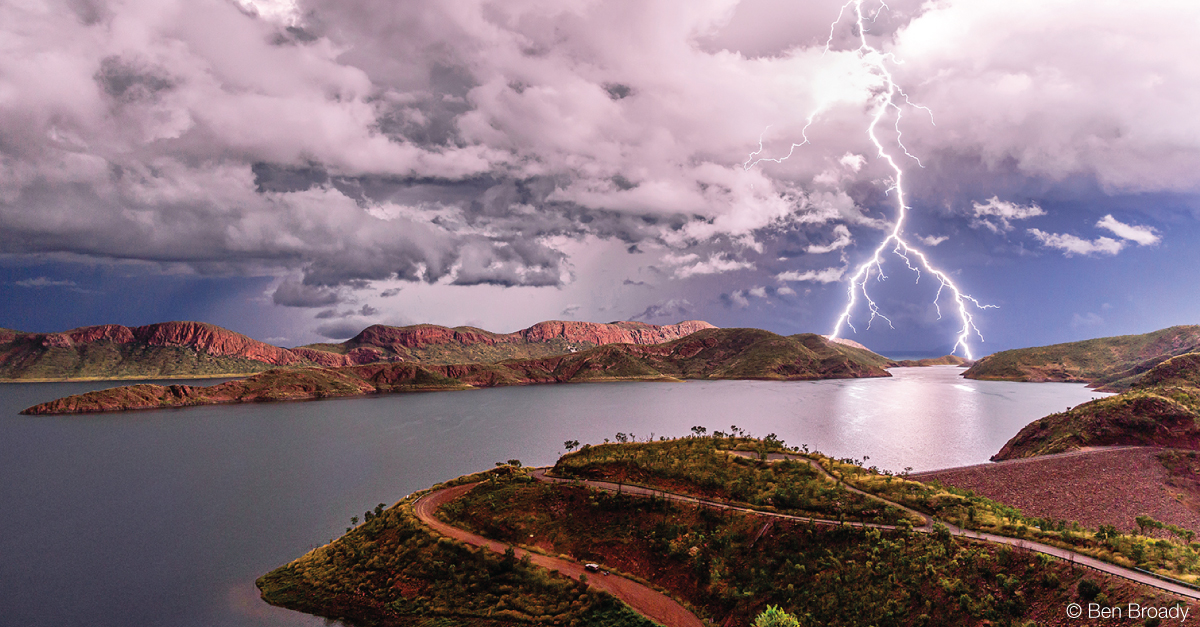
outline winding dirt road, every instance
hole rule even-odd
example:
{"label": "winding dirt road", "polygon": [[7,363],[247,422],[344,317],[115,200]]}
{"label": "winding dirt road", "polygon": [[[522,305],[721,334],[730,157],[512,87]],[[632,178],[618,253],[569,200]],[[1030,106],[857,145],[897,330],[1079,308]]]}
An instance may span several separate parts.
{"label": "winding dirt road", "polygon": [[[625,603],[640,614],[666,627],[704,627],[702,621],[674,599],[644,585],[614,574],[587,573],[582,564],[564,559],[529,552],[513,546],[518,560],[528,555],[533,564],[555,571],[578,581],[586,574],[588,586],[611,594]],[[467,484],[435,491],[422,497],[414,503],[414,514],[424,523],[442,535],[501,554],[510,548],[509,544],[491,540],[447,524],[436,518],[435,513],[441,506],[454,500],[467,493],[479,484]]]}
{"label": "winding dirt road", "polygon": [[[943,521],[938,521],[954,535],[981,541],[1007,545],[1046,554],[1068,562],[1076,564],[1191,599],[1200,599],[1200,590],[1173,583],[1142,572],[1135,571],[1068,550],[1036,542],[964,529]],[[674,501],[749,513],[760,516],[782,519],[804,521],[822,525],[843,525],[868,528],[897,529],[895,525],[843,522],[795,516],[757,510],[699,498],[636,486],[622,485],[603,481],[573,480],[550,477],[545,474],[547,469],[537,469],[530,474],[539,480],[557,483],[579,483],[592,488],[638,496],[664,498]],[[844,488],[877,501],[887,503],[923,518],[927,522],[919,527],[913,527],[914,531],[928,533],[933,530],[933,521],[930,516],[878,496],[841,483]],[[773,454],[768,460],[789,459],[807,462],[832,481],[838,480],[818,464],[802,456]],[[744,452],[731,452],[741,456]],[[757,455],[746,452],[744,456]]]}
{"label": "winding dirt road", "polygon": [[[644,616],[667,627],[704,627],[702,621],[675,600],[644,585],[617,575],[588,574],[581,563],[529,552],[513,546],[518,559],[528,555],[532,563],[578,580],[587,574],[587,585],[611,594]],[[945,522],[940,522],[954,535],[981,541],[1007,545],[1046,554],[1063,560],[1194,600],[1200,599],[1200,591],[1064,549],[1021,539],[967,530]],[[844,525],[864,528],[899,529],[894,525],[837,521],[768,512],[741,506],[633,485],[622,485],[601,481],[566,479],[548,476],[546,467],[531,471],[533,478],[544,482],[582,485],[595,489],[628,494],[633,496],[661,498],[675,502],[741,512],[769,518],[800,521],[821,525]],[[488,539],[440,521],[434,516],[437,509],[467,493],[479,484],[466,484],[429,493],[416,501],[414,511],[418,519],[442,535],[501,554],[510,548],[508,544]],[[874,500],[897,507],[921,518],[926,523],[912,530],[925,533],[933,531],[934,521],[930,516],[897,503],[839,482],[846,489]],[[808,463],[830,481],[839,481],[815,461],[800,456],[772,454],[769,460],[792,459]],[[749,457],[753,453],[731,452]]]}

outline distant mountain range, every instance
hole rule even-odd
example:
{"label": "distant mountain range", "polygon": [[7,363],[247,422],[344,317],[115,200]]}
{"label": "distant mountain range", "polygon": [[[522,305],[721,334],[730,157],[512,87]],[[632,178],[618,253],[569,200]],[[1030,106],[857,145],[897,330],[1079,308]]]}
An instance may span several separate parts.
{"label": "distant mountain range", "polygon": [[507,359],[527,359],[569,353],[611,343],[655,344],[673,340],[713,326],[699,320],[664,326],[634,322],[594,323],[551,320],[514,333],[500,334],[471,327],[450,328],[426,324],[404,327],[373,325],[346,342],[317,344],[289,349],[273,346],[214,325],[195,322],[168,322],[136,327],[109,325],[85,327],[59,333],[27,333],[0,328],[0,380],[34,380],[176,378],[253,374],[273,368],[314,366],[337,367],[396,361],[430,364],[490,363]]}
{"label": "distant mountain range", "polygon": [[[863,348],[833,342],[813,333],[786,337],[755,329],[718,329],[710,327],[662,344],[612,343],[572,353],[491,363],[442,364],[402,362],[328,368],[320,367],[270,370],[245,379],[207,387],[179,385],[134,385],[72,396],[28,408],[24,414],[84,413],[231,403],[312,399],[372,394],[552,383],[634,380],[727,379],[795,380],[891,376],[884,369],[892,362]],[[533,334],[522,341],[540,342],[551,341],[579,332],[609,332],[614,325],[596,325],[592,327],[543,327],[549,335]],[[617,327],[625,332],[640,333],[643,341],[661,337],[649,327]],[[447,339],[463,346],[481,345],[495,337]],[[602,335],[589,335],[587,341],[604,339]],[[453,333],[439,333],[438,337],[453,337]]]}

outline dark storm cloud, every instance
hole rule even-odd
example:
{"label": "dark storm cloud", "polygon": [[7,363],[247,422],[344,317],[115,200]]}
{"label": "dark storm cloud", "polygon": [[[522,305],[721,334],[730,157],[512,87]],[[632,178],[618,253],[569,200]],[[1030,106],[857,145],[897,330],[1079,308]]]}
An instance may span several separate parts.
{"label": "dark storm cloud", "polygon": [[[202,273],[268,273],[292,278],[280,284],[271,299],[278,305],[331,308],[343,295],[388,280],[471,286],[561,286],[576,275],[569,251],[603,239],[619,241],[665,279],[740,275],[719,290],[731,296],[745,285],[820,281],[841,271],[836,255],[875,238],[893,214],[885,176],[863,131],[878,78],[864,71],[846,23],[827,54],[820,38],[840,2],[799,8],[772,0],[640,3],[132,0],[50,0],[46,11],[15,3],[0,5],[6,54],[0,59],[0,254],[67,254],[100,261],[141,260],[186,265]],[[1200,166],[1200,132],[1191,113],[1200,99],[1194,36],[1186,26],[1197,9],[1173,7],[1177,19],[1068,2],[1032,8],[1038,18],[1018,17],[1001,2],[899,3],[871,35],[904,62],[896,71],[919,101],[937,115],[936,130],[918,110],[904,118],[907,146],[926,159],[914,196],[936,205],[936,218],[966,224],[973,203],[1080,176],[1102,189],[1194,191]],[[804,130],[812,112],[821,107],[808,136],[813,140],[785,163],[743,167],[749,152],[779,157]],[[640,317],[670,316],[686,299],[672,299],[646,308]],[[1067,230],[1004,231],[1033,245]],[[1085,25],[1114,45],[1096,51],[1078,41]],[[1116,216],[1122,226],[1150,230],[1156,222]]]}
{"label": "dark storm cloud", "polygon": [[[291,307],[302,307],[309,308],[327,306],[341,302],[341,297],[337,291],[328,288],[308,286],[296,281],[285,281],[273,292],[272,299],[275,304]],[[318,318],[326,317],[332,317],[334,310],[328,310],[317,315]]]}
{"label": "dark storm cloud", "polygon": [[95,79],[105,93],[122,102],[152,101],[157,99],[160,92],[167,91],[175,87],[176,81],[171,78],[165,69],[143,62],[131,59],[124,59],[118,56],[110,56],[101,60]]}
{"label": "dark storm cloud", "polygon": [[333,340],[344,340],[355,336],[365,328],[364,324],[352,321],[339,321],[318,325],[316,332],[323,337]]}

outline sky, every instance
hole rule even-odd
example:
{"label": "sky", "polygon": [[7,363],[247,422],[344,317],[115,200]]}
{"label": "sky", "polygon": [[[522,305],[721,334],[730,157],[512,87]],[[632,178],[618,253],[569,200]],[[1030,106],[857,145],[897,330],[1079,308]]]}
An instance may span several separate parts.
{"label": "sky", "polygon": [[[284,346],[344,339],[371,324],[467,324],[505,333],[548,319],[669,323],[690,319],[790,333],[831,333],[847,302],[849,280],[893,229],[899,213],[891,155],[901,169],[907,211],[901,235],[977,302],[969,348],[977,356],[1001,350],[1200,323],[1200,102],[1200,2],[996,0],[862,1],[865,29],[855,29],[854,2],[745,0],[12,0],[0,4],[0,327],[47,333],[91,324],[201,320]],[[917,274],[888,248],[865,285],[883,318],[872,320],[862,297],[838,333],[884,353],[946,353],[962,327],[954,302],[927,269]],[[867,133],[886,87],[880,67],[901,87],[875,127],[883,155]]]}

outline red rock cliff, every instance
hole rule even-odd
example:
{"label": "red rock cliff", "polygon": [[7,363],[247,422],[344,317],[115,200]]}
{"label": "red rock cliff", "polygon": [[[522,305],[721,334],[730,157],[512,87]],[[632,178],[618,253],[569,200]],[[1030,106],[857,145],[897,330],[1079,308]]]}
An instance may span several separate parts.
{"label": "red rock cliff", "polygon": [[302,358],[288,350],[263,343],[240,334],[209,324],[193,322],[169,322],[138,327],[131,330],[137,340],[149,345],[189,347],[197,351],[216,356],[235,356],[276,365],[288,365],[303,362]]}
{"label": "red rock cliff", "polygon": [[422,346],[452,343],[467,345],[481,344],[546,342],[557,339],[599,345],[614,343],[655,344],[671,341],[714,326],[703,321],[688,321],[673,325],[661,326],[637,322],[616,322],[607,324],[571,321],[545,321],[523,330],[507,334],[497,334],[469,327],[450,328],[426,324],[403,327],[376,325],[369,327],[346,343],[393,348],[418,348]]}

